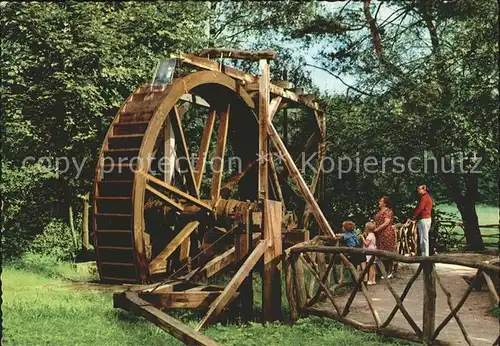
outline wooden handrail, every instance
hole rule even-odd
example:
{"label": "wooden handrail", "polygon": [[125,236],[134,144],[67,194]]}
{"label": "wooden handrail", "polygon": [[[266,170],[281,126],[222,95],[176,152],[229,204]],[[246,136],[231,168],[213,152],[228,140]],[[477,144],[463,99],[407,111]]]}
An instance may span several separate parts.
{"label": "wooden handrail", "polygon": [[421,256],[407,257],[391,252],[380,250],[376,250],[360,248],[326,246],[308,245],[298,246],[289,249],[291,253],[315,252],[326,253],[362,254],[365,255],[374,255],[378,257],[382,257],[399,262],[408,263],[438,263],[458,265],[500,273],[500,266],[486,263],[479,263],[469,259],[452,257],[445,255]]}

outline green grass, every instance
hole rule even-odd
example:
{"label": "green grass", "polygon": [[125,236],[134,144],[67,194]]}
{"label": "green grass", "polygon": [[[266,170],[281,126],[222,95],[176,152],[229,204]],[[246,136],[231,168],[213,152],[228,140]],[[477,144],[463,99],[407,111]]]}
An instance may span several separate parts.
{"label": "green grass", "polygon": [[[90,275],[78,274],[72,270],[70,264],[57,264],[48,260],[32,258],[27,261],[5,265],[2,275],[3,291],[3,319],[4,335],[2,344],[9,345],[162,345],[180,345],[181,343],[152,324],[128,312],[112,308],[112,294],[98,291],[76,289],[68,279],[95,279]],[[301,319],[294,324],[285,323],[263,324],[254,322],[243,326],[232,324],[211,326],[204,333],[224,345],[329,345],[333,344],[344,345],[377,345],[384,343],[391,345],[409,344],[350,329],[329,319],[312,317]],[[191,325],[195,325],[199,318],[196,314],[184,311],[176,311],[173,315]],[[258,281],[255,286],[256,304],[260,302]]]}
{"label": "green grass", "polygon": [[[495,206],[485,205],[480,204],[476,207],[479,223],[481,225],[495,224],[499,224],[499,208]],[[461,217],[459,212],[455,204],[437,204],[436,209],[442,212],[449,214],[452,220],[461,221]],[[481,228],[481,232],[483,235],[492,234],[498,234],[498,229],[492,228]],[[482,239],[486,242],[490,242],[493,243],[498,242],[499,238],[489,238],[485,237]],[[453,232],[459,235],[463,235],[463,229],[460,227],[454,227]],[[494,248],[498,248],[496,245]]]}

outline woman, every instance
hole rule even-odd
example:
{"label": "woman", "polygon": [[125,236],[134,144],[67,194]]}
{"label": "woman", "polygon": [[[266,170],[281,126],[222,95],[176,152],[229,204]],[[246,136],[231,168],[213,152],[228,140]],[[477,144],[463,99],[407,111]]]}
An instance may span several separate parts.
{"label": "woman", "polygon": [[[392,252],[396,252],[396,235],[392,228],[393,224],[393,213],[390,200],[388,196],[382,196],[378,202],[379,212],[374,217],[376,227],[374,231],[376,238],[377,249]],[[392,278],[392,260],[385,259],[382,262],[387,272],[388,278]]]}

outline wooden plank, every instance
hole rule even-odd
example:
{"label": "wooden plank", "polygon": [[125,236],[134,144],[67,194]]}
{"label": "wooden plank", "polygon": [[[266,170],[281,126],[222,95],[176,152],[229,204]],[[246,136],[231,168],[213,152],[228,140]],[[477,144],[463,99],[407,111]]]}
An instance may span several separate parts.
{"label": "wooden plank", "polygon": [[257,51],[252,51],[232,49],[222,48],[210,48],[201,51],[197,56],[212,58],[227,58],[238,59],[251,60],[256,61],[262,59],[268,59],[273,60],[277,58],[277,53],[271,50]]}
{"label": "wooden plank", "polygon": [[189,94],[185,94],[180,97],[181,100],[201,106],[206,108],[210,108],[210,104],[205,100],[199,96],[197,95],[191,94],[187,93]]}
{"label": "wooden plank", "polygon": [[258,155],[259,159],[258,180],[258,195],[260,200],[269,198],[268,185],[268,165],[267,161],[268,149],[268,139],[267,124],[269,120],[269,89],[270,67],[267,60],[264,59],[259,62],[260,77],[259,82],[259,110],[258,114],[259,124],[259,151]]}
{"label": "wooden plank", "polygon": [[148,181],[150,181],[155,183],[184,199],[185,199],[201,208],[206,210],[208,212],[212,212],[212,208],[207,204],[200,200],[180,190],[169,184],[167,184],[159,179],[149,174],[142,171],[137,172],[144,177]]}
{"label": "wooden plank", "polygon": [[[251,269],[246,279],[242,283],[240,289],[240,299],[242,306],[242,319],[244,323],[248,322],[252,319],[253,315],[254,302],[253,289],[253,272]],[[241,247],[240,254],[244,252],[247,254],[251,252],[253,248],[253,244],[252,219],[252,208],[254,207],[250,207],[245,211],[244,228],[245,232],[239,235],[240,239],[239,243]]]}
{"label": "wooden plank", "polygon": [[218,345],[215,341],[196,331],[187,325],[159,310],[143,299],[138,296],[137,292],[126,292],[114,295],[114,306],[131,311],[142,316],[184,343],[190,345],[218,346]]}
{"label": "wooden plank", "polygon": [[208,278],[214,275],[235,261],[236,258],[235,249],[236,248],[232,247],[220,255],[219,255],[208,262],[203,266],[195,276],[199,280],[203,280]]}
{"label": "wooden plank", "polygon": [[192,167],[191,164],[189,152],[180,117],[177,107],[178,106],[174,106],[173,110],[170,114],[170,118],[173,131],[177,140],[177,149],[179,152],[178,158],[183,158],[180,163],[184,170],[187,170],[186,175],[186,179],[189,190],[191,194],[197,198],[199,198],[199,190],[196,185]]}
{"label": "wooden plank", "polygon": [[219,115],[220,119],[218,131],[218,135],[214,160],[212,181],[211,190],[211,196],[212,200],[217,200],[220,198],[220,194],[222,179],[222,175],[224,167],[224,161],[227,139],[228,127],[229,123],[230,103],[226,110],[222,111]]}
{"label": "wooden plank", "polygon": [[[280,96],[284,99],[292,101],[296,104],[302,105],[312,109],[320,111],[321,109],[318,103],[312,100],[307,96],[301,96],[297,94],[290,90],[287,90],[272,83],[271,82],[269,86],[270,90],[270,93],[275,96]],[[246,84],[244,87],[247,92],[251,92],[257,90],[258,90],[258,81]]]}
{"label": "wooden plank", "polygon": [[[180,308],[203,309],[209,308],[210,304],[219,296],[222,291],[196,291],[184,292],[164,292],[160,293],[156,292],[151,292],[139,293],[139,297],[147,301],[159,309],[170,308]],[[235,293],[236,298],[239,293]]]}
{"label": "wooden plank", "polygon": [[272,123],[268,119],[268,128],[269,134],[276,148],[282,157],[291,177],[295,180],[306,202],[311,208],[314,216],[322,232],[326,235],[333,236],[335,235],[314,197],[304,180],[286,148],[280,138]]}
{"label": "wooden plank", "polygon": [[282,207],[280,202],[268,200],[263,200],[263,238],[267,241],[268,246],[264,253],[264,267],[262,281],[262,291],[263,317],[265,322],[272,322],[280,319],[281,315],[281,269],[282,239],[281,233],[282,217]]}
{"label": "wooden plank", "polygon": [[201,185],[202,179],[204,173],[207,157],[208,151],[210,144],[211,136],[213,132],[213,128],[215,123],[215,110],[211,109],[209,112],[206,124],[203,133],[200,145],[196,166],[195,173],[195,179],[196,185],[199,191]]}
{"label": "wooden plank", "polygon": [[184,210],[184,207],[173,200],[169,198],[163,194],[159,191],[147,184],[146,187],[146,189],[154,194],[159,197],[169,205],[175,209],[180,212]]}
{"label": "wooden plank", "polygon": [[270,121],[272,121],[278,110],[282,100],[282,97],[278,96],[272,99],[269,105],[268,114],[269,112],[269,117]]}
{"label": "wooden plank", "polygon": [[191,269],[190,256],[189,258],[190,253],[191,241],[190,237],[187,237],[182,243],[180,248],[179,259],[180,263],[187,266],[187,270],[190,271]]}
{"label": "wooden plank", "polygon": [[212,71],[221,72],[233,78],[249,83],[256,82],[258,81],[258,77],[251,75],[247,74],[243,72],[230,67],[221,65],[215,61],[197,56],[183,53],[177,54],[171,54],[170,57],[179,59],[181,62],[203,69]]}
{"label": "wooden plank", "polygon": [[185,239],[190,236],[191,233],[196,230],[196,229],[200,223],[199,221],[191,221],[185,226],[155,258],[149,265],[149,269],[151,274],[159,272],[165,268],[165,262]]}
{"label": "wooden plank", "polygon": [[423,271],[423,285],[424,289],[423,306],[423,313],[422,336],[422,343],[425,345],[431,345],[433,340],[437,335],[433,336],[435,329],[435,321],[436,299],[436,285],[435,276],[432,274],[435,269],[434,264],[430,263],[422,263]]}
{"label": "wooden plank", "polygon": [[276,187],[276,192],[277,196],[275,196],[282,204],[283,211],[284,210],[286,210],[283,193],[280,184],[274,161],[273,156],[271,153],[269,156],[269,167],[271,172],[271,176],[275,187]]}
{"label": "wooden plank", "polygon": [[251,270],[264,253],[268,245],[266,240],[259,241],[259,243],[248,257],[240,268],[228,284],[224,290],[217,298],[211,306],[207,313],[199,323],[195,329],[197,331],[203,328],[216,319],[233,296],[236,291]]}

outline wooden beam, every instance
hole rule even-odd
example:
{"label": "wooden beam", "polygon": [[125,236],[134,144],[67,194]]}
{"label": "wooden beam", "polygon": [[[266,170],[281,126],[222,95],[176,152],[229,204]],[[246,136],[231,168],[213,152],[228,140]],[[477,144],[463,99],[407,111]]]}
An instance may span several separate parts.
{"label": "wooden beam", "polygon": [[[209,308],[210,304],[219,296],[222,291],[195,291],[185,292],[181,291],[179,292],[162,292],[164,293],[151,292],[139,293],[139,297],[147,301],[159,309],[172,308],[180,308],[203,309]],[[235,293],[236,298],[239,293]]]}
{"label": "wooden beam", "polygon": [[155,258],[155,259],[150,262],[149,266],[150,274],[153,274],[162,271],[165,267],[165,262],[173,253],[184,240],[188,238],[193,231],[197,228],[200,222],[198,221],[191,221],[181,230]]}
{"label": "wooden beam", "polygon": [[247,74],[243,72],[230,67],[221,65],[215,61],[189,54],[180,53],[178,54],[171,54],[170,57],[179,59],[182,62],[199,68],[208,70],[212,71],[221,72],[233,78],[249,83],[256,82],[258,81],[258,77],[251,75]]}
{"label": "wooden beam", "polygon": [[228,127],[229,123],[230,103],[227,109],[220,113],[220,119],[218,131],[218,135],[214,160],[212,181],[211,192],[211,196],[212,200],[218,200],[220,197],[221,186],[222,180],[222,175],[224,167],[224,161],[227,139]]}
{"label": "wooden beam", "polygon": [[[212,60],[188,54],[181,53],[179,54],[171,54],[171,58],[176,58],[187,64],[203,69],[214,71],[221,72],[233,78],[243,81],[249,85],[244,87],[247,91],[258,90],[258,87],[255,90],[255,85],[258,85],[259,77],[247,74],[243,72],[227,66],[222,65]],[[321,110],[317,102],[312,101],[306,97],[302,97],[289,90],[284,89],[274,84],[270,83],[269,88],[271,94],[282,97],[304,106],[317,110]],[[256,84],[250,84],[252,83],[258,83]]]}
{"label": "wooden beam", "polygon": [[270,67],[267,60],[264,59],[259,62],[260,77],[259,82],[259,112],[258,116],[259,122],[259,164],[258,187],[258,193],[259,199],[265,199],[269,198],[268,187],[268,165],[267,161],[268,149],[268,139],[267,124],[269,120],[269,89]]}
{"label": "wooden beam", "polygon": [[264,254],[264,267],[262,280],[263,294],[262,302],[263,306],[263,319],[268,322],[272,322],[280,319],[281,315],[281,265],[282,243],[281,229],[283,213],[281,203],[276,201],[263,200],[263,235],[268,244]]}
{"label": "wooden beam", "polygon": [[195,183],[199,191],[201,185],[202,179],[204,173],[207,157],[209,147],[212,133],[215,122],[215,110],[211,109],[209,112],[206,124],[203,133],[200,145],[196,166],[195,173]]}
{"label": "wooden beam", "polygon": [[271,101],[268,108],[269,118],[271,122],[279,109],[282,99],[282,97],[278,96],[276,97],[274,97]]}
{"label": "wooden beam", "polygon": [[174,106],[173,110],[170,114],[171,124],[175,135],[178,140],[177,147],[181,155],[177,156],[185,159],[180,162],[185,170],[187,170],[186,179],[190,193],[199,199],[199,191],[195,182],[193,171],[191,164],[189,152],[181,121],[177,106]]}
{"label": "wooden beam", "polygon": [[190,94],[185,94],[180,97],[181,100],[198,105],[206,108],[210,108],[210,104],[205,100],[199,96],[198,95]]}
{"label": "wooden beam", "polygon": [[240,268],[228,284],[224,290],[217,298],[211,306],[207,313],[199,323],[195,329],[197,331],[214,321],[233,296],[235,292],[264,253],[268,245],[266,240],[259,241],[259,243],[248,257]]}
{"label": "wooden beam", "polygon": [[275,186],[276,186],[277,197],[282,204],[283,211],[284,210],[286,210],[284,198],[282,190],[280,184],[274,161],[272,154],[270,154],[269,157],[269,167],[271,171],[271,176]]}
{"label": "wooden beam", "polygon": [[218,345],[215,341],[200,333],[194,330],[190,327],[156,308],[146,301],[138,296],[137,292],[132,292],[130,291],[118,294],[114,294],[114,307],[125,309],[133,312],[142,316],[184,343],[191,345],[218,346]]}
{"label": "wooden beam", "polygon": [[[231,248],[211,260],[204,265],[193,277],[199,280],[204,280],[211,277],[229,265],[236,261],[236,255],[235,248],[231,246]],[[260,239],[260,234],[255,233],[252,237],[252,244]]]}
{"label": "wooden beam", "polygon": [[256,61],[262,59],[268,59],[273,60],[277,58],[277,53],[271,50],[259,51],[250,51],[233,49],[221,48],[210,48],[201,51],[198,55],[202,57],[217,58],[225,58],[240,59]]}
{"label": "wooden beam", "polygon": [[[290,90],[287,90],[276,85],[271,82],[269,86],[270,90],[270,93],[275,96],[280,96],[285,99],[292,101],[296,104],[300,105],[305,106],[314,110],[321,110],[318,103],[311,100],[309,96],[302,96],[297,94]],[[257,80],[256,82],[246,84],[244,87],[247,92],[251,92],[259,89]]]}
{"label": "wooden beam", "polygon": [[205,264],[194,276],[199,280],[204,280],[214,275],[227,266],[235,261],[236,256],[234,247],[231,247],[230,249],[219,255],[214,258]]}
{"label": "wooden beam", "polygon": [[171,192],[182,198],[187,200],[208,212],[212,212],[212,208],[207,204],[200,200],[180,190],[169,184],[165,183],[159,179],[149,174],[142,171],[137,172],[144,176],[147,181],[150,181],[159,185]]}
{"label": "wooden beam", "polygon": [[437,337],[437,334],[434,335],[435,331],[435,324],[436,302],[436,281],[433,272],[435,268],[434,264],[430,263],[422,263],[423,271],[423,287],[424,291],[423,300],[423,313],[422,336],[422,343],[425,345],[432,345],[432,341]]}
{"label": "wooden beam", "polygon": [[184,207],[180,204],[169,198],[163,194],[159,191],[147,184],[145,189],[151,192],[162,199],[164,201],[173,208],[178,211],[181,212],[184,210]]}
{"label": "wooden beam", "polygon": [[319,206],[300,173],[298,169],[278,134],[272,123],[268,119],[268,129],[271,140],[282,157],[291,177],[295,180],[306,202],[310,207],[315,218],[320,228],[325,235],[333,236],[335,235]]}

